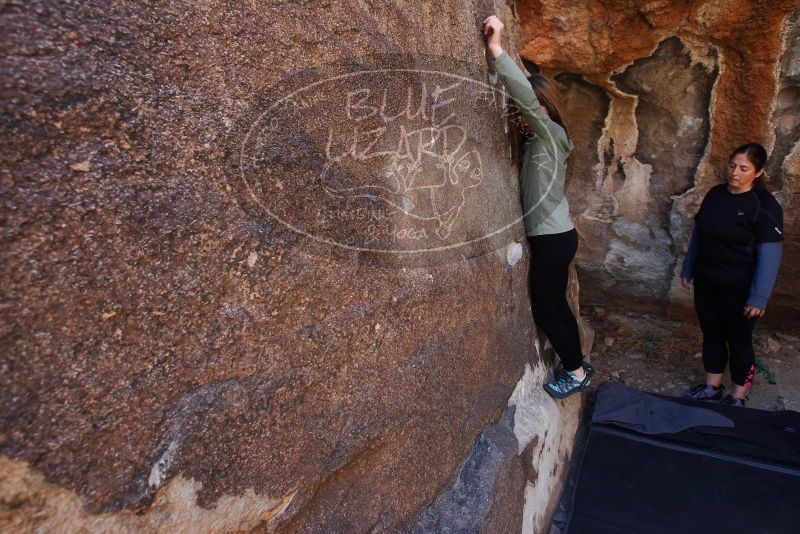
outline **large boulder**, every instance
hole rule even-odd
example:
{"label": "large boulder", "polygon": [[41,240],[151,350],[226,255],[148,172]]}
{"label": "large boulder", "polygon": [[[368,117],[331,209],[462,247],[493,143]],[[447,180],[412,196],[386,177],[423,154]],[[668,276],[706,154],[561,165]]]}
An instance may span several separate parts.
{"label": "large boulder", "polygon": [[527,289],[528,251],[521,222],[516,167],[496,80],[487,70],[479,28],[495,4],[467,7],[461,2],[192,2],[142,3],[91,1],[6,3],[2,11],[2,246],[0,250],[0,530],[12,532],[339,532],[426,531],[431,524],[463,525],[489,532],[542,531],[555,502],[576,431],[581,401],[555,402],[540,390],[553,361],[538,348]]}

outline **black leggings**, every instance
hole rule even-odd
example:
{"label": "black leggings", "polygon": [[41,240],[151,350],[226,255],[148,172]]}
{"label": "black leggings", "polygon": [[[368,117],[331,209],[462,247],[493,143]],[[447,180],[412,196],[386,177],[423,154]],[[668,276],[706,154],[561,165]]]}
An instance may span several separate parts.
{"label": "black leggings", "polygon": [[696,280],[694,294],[695,305],[703,335],[703,360],[706,373],[722,374],[730,360],[731,379],[734,384],[747,387],[752,383],[755,370],[752,334],[755,319],[744,317],[743,312],[749,293],[748,288],[734,289],[719,289]]}
{"label": "black leggings", "polygon": [[567,371],[572,371],[581,367],[582,355],[578,326],[567,300],[567,292],[569,267],[576,253],[578,245],[578,238],[576,229],[563,233],[528,237],[531,253],[530,285],[533,317],[536,324],[546,335]]}

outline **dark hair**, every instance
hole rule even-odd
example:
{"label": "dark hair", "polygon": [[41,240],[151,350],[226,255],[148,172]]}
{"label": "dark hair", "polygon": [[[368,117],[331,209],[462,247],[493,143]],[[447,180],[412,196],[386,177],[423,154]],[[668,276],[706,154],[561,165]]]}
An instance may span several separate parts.
{"label": "dark hair", "polygon": [[554,84],[549,78],[540,73],[534,73],[528,77],[535,94],[541,105],[545,106],[549,115],[552,120],[561,126],[569,138],[569,131],[563,117],[559,104],[559,96]]}
{"label": "dark hair", "polygon": [[[767,162],[768,156],[766,149],[761,145],[757,143],[746,143],[735,150],[730,155],[729,160],[733,160],[738,155],[745,155],[750,162],[754,167],[756,172],[761,171]],[[754,180],[754,186],[763,189],[765,188],[765,174],[763,174]]]}

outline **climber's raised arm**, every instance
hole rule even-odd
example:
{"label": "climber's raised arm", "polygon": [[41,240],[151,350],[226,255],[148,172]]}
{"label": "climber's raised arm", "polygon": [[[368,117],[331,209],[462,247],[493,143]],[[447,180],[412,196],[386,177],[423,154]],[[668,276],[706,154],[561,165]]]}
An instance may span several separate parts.
{"label": "climber's raised arm", "polygon": [[493,15],[484,20],[483,30],[487,46],[494,59],[493,64],[496,71],[520,112],[526,120],[532,132],[541,138],[546,139],[549,135],[547,123],[551,120],[547,113],[538,100],[530,82],[522,71],[502,48],[501,41],[504,25],[497,16]]}

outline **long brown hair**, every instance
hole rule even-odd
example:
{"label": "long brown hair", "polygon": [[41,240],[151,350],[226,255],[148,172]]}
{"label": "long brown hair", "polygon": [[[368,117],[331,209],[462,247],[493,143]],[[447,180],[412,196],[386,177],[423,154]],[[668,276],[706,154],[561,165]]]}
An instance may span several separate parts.
{"label": "long brown hair", "polygon": [[553,82],[543,74],[539,73],[534,73],[528,77],[535,94],[541,105],[545,106],[551,119],[562,127],[565,131],[569,139],[570,135],[559,104],[559,95]]}

